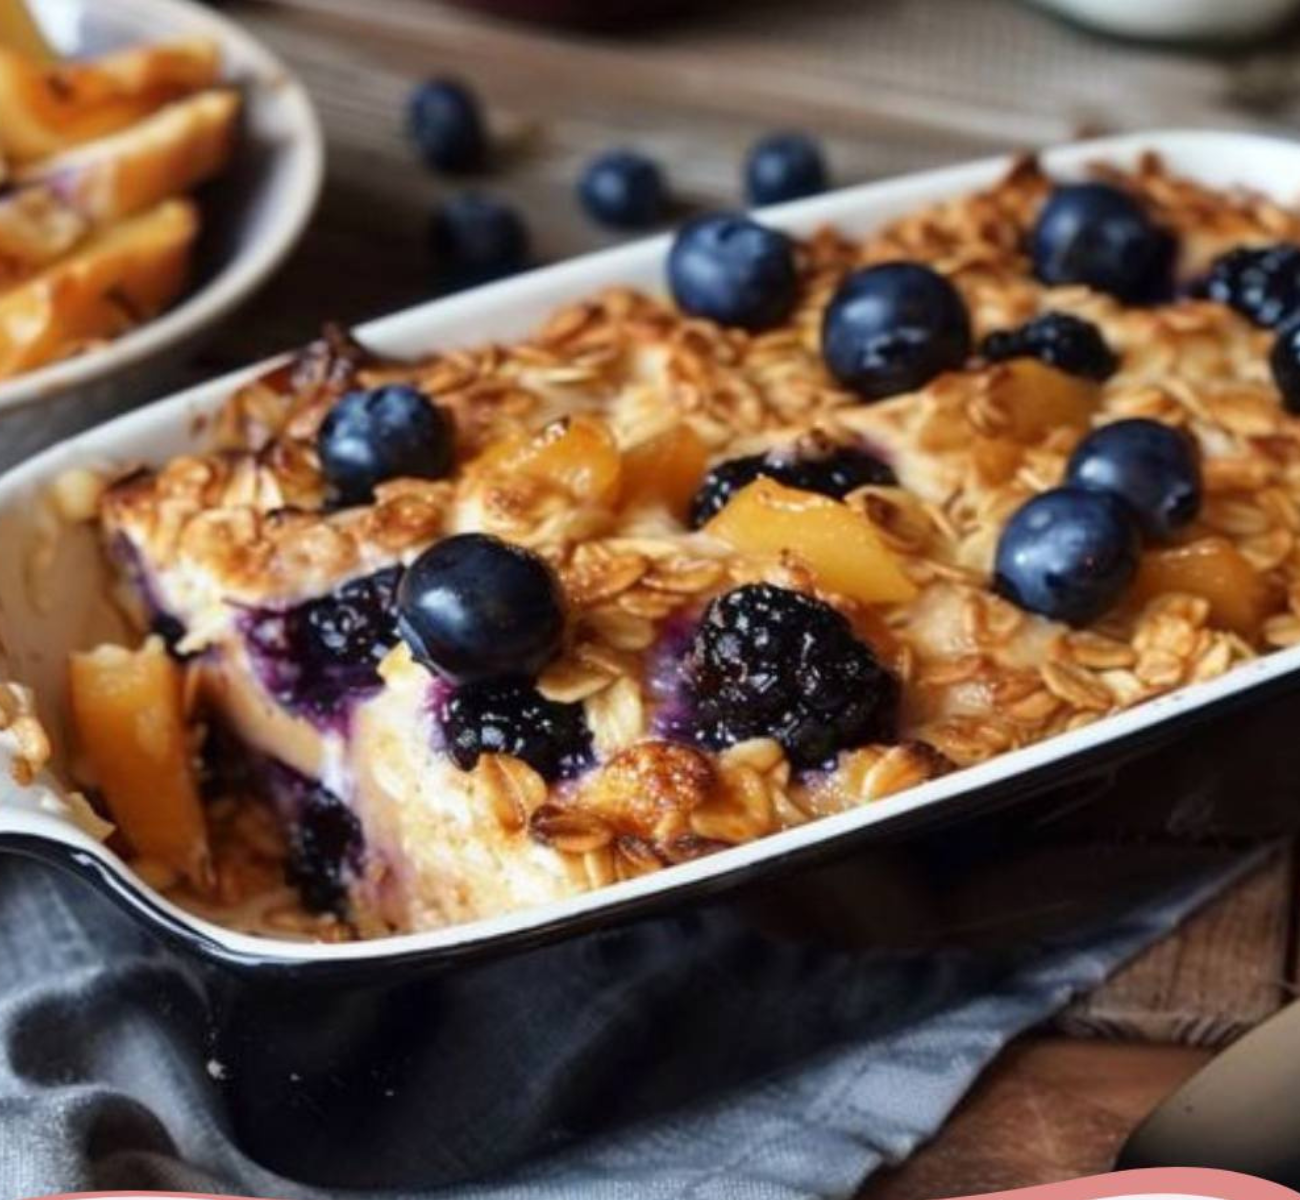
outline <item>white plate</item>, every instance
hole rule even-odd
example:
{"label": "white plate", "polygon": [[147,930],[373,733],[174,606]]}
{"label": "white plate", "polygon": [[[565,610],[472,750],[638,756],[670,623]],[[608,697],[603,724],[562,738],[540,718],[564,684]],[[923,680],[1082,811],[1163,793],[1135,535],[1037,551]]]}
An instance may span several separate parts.
{"label": "white plate", "polygon": [[[1261,686],[1300,667],[1299,646],[1252,661],[1213,682],[1191,686],[1093,724],[949,775],[893,797],[708,857],[566,900],[441,930],[344,945],[319,946],[246,937],[195,919],[149,891],[120,860],[56,810],[58,787],[53,775],[41,787],[21,788],[7,779],[0,751],[0,837],[25,834],[65,848],[106,873],[114,885],[146,898],[151,915],[231,957],[285,962],[371,960],[400,955],[454,956],[488,944],[508,944],[589,922],[604,910],[626,910],[678,889],[723,886],[763,866],[935,807],[959,810],[978,793],[1044,767],[1052,768]],[[88,530],[61,537],[44,583],[33,588],[31,552],[42,540],[41,503],[52,480],[68,467],[121,467],[143,462],[157,463],[202,445],[201,418],[213,412],[243,378],[268,368],[264,365],[202,385],[58,446],[0,481],[0,642],[6,651],[5,676],[35,688],[42,712],[56,732],[63,729],[66,656],[112,627],[102,568]],[[667,236],[572,261],[375,321],[357,330],[362,340],[388,356],[414,356],[460,345],[515,338],[536,327],[554,307],[618,283],[659,290]],[[1208,132],[1171,132],[1129,136],[1064,147],[1045,154],[1046,167],[1060,177],[1076,173],[1092,160],[1131,165],[1145,151],[1158,151],[1173,171],[1215,186],[1244,185],[1286,202],[1300,196],[1300,146],[1276,138]],[[765,221],[804,234],[829,221],[858,235],[914,208],[996,182],[1008,161],[996,159],[847,190],[767,210]]]}
{"label": "white plate", "polygon": [[209,36],[221,46],[224,76],[242,89],[245,99],[242,143],[228,174],[211,187],[200,245],[212,262],[185,298],[157,318],[102,347],[0,383],[0,467],[24,459],[31,450],[153,396],[171,368],[274,271],[297,241],[318,199],[323,176],[323,141],[319,123],[304,87],[278,59],[232,22],[193,0],[30,0],[38,18],[59,50],[69,56],[91,55],[124,46],[193,35]]}

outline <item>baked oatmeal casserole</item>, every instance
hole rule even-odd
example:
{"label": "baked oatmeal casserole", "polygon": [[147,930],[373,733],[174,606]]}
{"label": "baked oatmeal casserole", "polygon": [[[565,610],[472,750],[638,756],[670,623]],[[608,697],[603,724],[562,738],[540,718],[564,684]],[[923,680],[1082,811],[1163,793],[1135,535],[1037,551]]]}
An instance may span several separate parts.
{"label": "baked oatmeal casserole", "polygon": [[1300,391],[1290,313],[1300,302],[1300,219],[1258,196],[1210,190],[1170,175],[1154,157],[1127,174],[1100,167],[1089,184],[1062,185],[1025,160],[994,188],[912,214],[860,240],[828,228],[797,242],[740,216],[701,218],[678,233],[668,262],[671,299],[616,289],[557,311],[531,339],[387,362],[338,330],[232,396],[214,424],[212,450],[105,481],[94,509],[143,643],[74,655],[70,675],[83,774],[141,873],[189,905],[233,923],[330,939],[434,928],[574,895],[852,808],[1121,710],[1300,639]]}

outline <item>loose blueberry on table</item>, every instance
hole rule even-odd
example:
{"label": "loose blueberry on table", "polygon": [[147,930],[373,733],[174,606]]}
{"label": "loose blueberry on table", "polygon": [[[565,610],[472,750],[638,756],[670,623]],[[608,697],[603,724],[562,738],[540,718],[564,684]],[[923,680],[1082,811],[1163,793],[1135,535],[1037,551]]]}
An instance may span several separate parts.
{"label": "loose blueberry on table", "polygon": [[410,385],[394,384],[346,393],[327,414],[317,435],[317,450],[323,475],[333,490],[333,499],[342,504],[365,504],[373,499],[375,486],[398,477],[440,479],[451,471],[454,459],[454,432],[450,417],[425,394]]}
{"label": "loose blueberry on table", "polygon": [[1187,527],[1200,511],[1202,495],[1198,449],[1188,434],[1163,423],[1147,419],[1127,419],[1102,426],[1086,436],[1073,453],[1067,466],[1066,481],[1070,486],[1108,493],[1127,503],[1146,535],[1153,540],[1167,541]]}
{"label": "loose blueberry on table", "polygon": [[615,229],[637,230],[653,227],[665,218],[668,208],[668,192],[661,170],[649,156],[630,150],[614,150],[599,155],[586,166],[579,181],[578,194],[584,209],[597,222]]}
{"label": "loose blueberry on table", "polygon": [[507,677],[533,677],[553,658],[560,646],[565,620],[562,592],[554,573],[544,560],[527,550],[483,533],[468,533],[446,538],[423,552],[407,569],[397,592],[398,628],[417,660],[450,681],[465,683]]}
{"label": "loose blueberry on table", "polygon": [[1172,293],[1176,240],[1150,218],[1140,203],[1128,193],[1105,183],[1083,183],[1058,186],[1043,205],[1030,236],[1030,251],[1036,276],[1048,285],[1082,284],[1109,294],[1126,303],[1145,304],[1167,299]]}
{"label": "loose blueberry on table", "polygon": [[1064,486],[1035,496],[1014,513],[1003,530],[996,551],[993,579],[994,590],[1019,607],[1073,625],[1084,625],[1102,615],[1118,601],[1136,573],[1140,549],[1139,527],[1125,504],[1109,494]]}
{"label": "loose blueberry on table", "polygon": [[675,237],[668,259],[668,281],[675,300],[684,313],[756,332],[780,324],[792,312],[797,298],[798,280],[793,245],[787,236],[739,214],[716,214],[696,218],[685,225]]}
{"label": "loose blueberry on table", "polygon": [[1085,319],[1061,312],[1046,312],[1018,328],[989,333],[980,345],[981,354],[990,361],[997,362],[1031,357],[1076,377],[1102,382],[1114,374],[1118,366],[1118,359],[1096,326]]}
{"label": "loose blueberry on table", "polygon": [[429,242],[436,278],[441,286],[451,288],[472,286],[489,282],[517,273],[529,265],[531,249],[528,229],[517,211],[503,201],[485,193],[467,192],[449,197],[434,210],[429,225]]}
{"label": "loose blueberry on table", "polygon": [[1277,328],[1300,308],[1300,246],[1284,243],[1258,247],[1239,247],[1216,259],[1200,288],[1206,298],[1227,305],[1262,328]]}
{"label": "loose blueberry on table", "polygon": [[894,740],[899,689],[896,678],[882,665],[871,648],[856,637],[846,618],[827,604],[801,593],[767,584],[749,584],[718,597],[707,606],[683,664],[688,706],[698,740],[715,749],[756,737],[775,738],[796,767],[814,768],[826,765],[840,749],[869,742]]}
{"label": "loose blueberry on table", "polygon": [[478,170],[485,165],[488,155],[488,135],[478,99],[464,83],[450,79],[430,79],[417,86],[411,94],[407,109],[408,128],[425,162],[434,169],[453,172]]}
{"label": "loose blueberry on table", "polygon": [[748,203],[757,206],[781,203],[825,192],[828,185],[828,173],[821,147],[813,138],[797,131],[766,135],[750,149],[745,165],[745,192]]}
{"label": "loose blueberry on table", "polygon": [[971,348],[970,322],[962,297],[945,277],[926,265],[912,262],[889,262],[852,273],[843,281],[826,309],[822,329],[822,353],[831,375],[866,399],[875,400],[919,389],[943,371],[960,368]]}

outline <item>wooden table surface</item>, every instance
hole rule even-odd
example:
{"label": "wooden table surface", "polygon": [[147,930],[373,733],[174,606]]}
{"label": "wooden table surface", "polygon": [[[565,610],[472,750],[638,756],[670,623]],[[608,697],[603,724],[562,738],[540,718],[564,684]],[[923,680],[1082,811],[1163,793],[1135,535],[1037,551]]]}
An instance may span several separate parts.
{"label": "wooden table surface", "polygon": [[[404,141],[400,115],[410,84],[427,73],[453,72],[471,80],[487,100],[502,151],[497,169],[473,184],[510,196],[529,219],[541,259],[559,259],[609,242],[580,215],[571,195],[577,167],[588,154],[615,144],[636,144],[659,156],[685,204],[735,204],[740,156],[753,137],[775,126],[807,128],[827,140],[838,181],[849,182],[1069,137],[1077,131],[1177,125],[1276,126],[1300,120],[1300,67],[1291,43],[1274,41],[1266,51],[1222,57],[1133,49],[1087,37],[1010,0],[745,0],[712,6],[672,25],[622,38],[550,32],[476,16],[429,0],[290,0],[260,5],[243,0],[226,11],[281,52],[305,78],[322,112],[329,145],[328,181],[321,209],[298,254],[255,303],[236,318],[193,370],[203,375],[302,342],[327,318],[355,321],[412,303],[432,294],[423,233],[431,203],[454,185],[423,172]],[[932,1144],[903,1166],[869,1181],[862,1195],[878,1200],[909,1200],[1013,1187],[1106,1170],[1124,1136],[1147,1111],[1227,1041],[1286,1002],[1296,982],[1292,847],[1280,845],[1267,864],[1096,992],[1003,1054]]]}

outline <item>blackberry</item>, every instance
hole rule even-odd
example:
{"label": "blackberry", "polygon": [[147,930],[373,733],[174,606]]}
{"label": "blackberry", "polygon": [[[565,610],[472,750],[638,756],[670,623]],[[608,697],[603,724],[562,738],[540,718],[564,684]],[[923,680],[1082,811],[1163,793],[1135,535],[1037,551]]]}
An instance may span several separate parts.
{"label": "blackberry", "polygon": [[1278,332],[1269,356],[1271,375],[1280,394],[1283,408],[1292,415],[1300,415],[1300,317],[1287,322]]}
{"label": "blackberry", "polygon": [[591,759],[591,736],[580,704],[560,703],[546,699],[527,680],[515,678],[463,684],[443,702],[438,718],[452,761],[462,770],[472,770],[483,753],[508,754],[529,764],[548,781],[577,774]]}
{"label": "blackberry", "polygon": [[286,610],[256,610],[244,620],[243,632],[265,685],[282,704],[320,719],[336,715],[353,694],[379,686],[378,664],[398,639],[395,612],[395,596],[402,572],[398,566],[349,582],[329,595]]}
{"label": "blackberry", "polygon": [[360,865],[364,842],[360,823],[349,807],[336,794],[299,776],[294,782],[298,797],[296,811],[290,822],[286,879],[298,890],[305,907],[314,912],[333,912],[343,915],[346,909],[348,882]]}
{"label": "blackberry", "polygon": [[856,638],[846,618],[824,603],[800,593],[767,584],[751,584],[722,595],[709,603],[684,660],[686,696],[693,707],[695,736],[708,747],[720,748],[754,737],[772,737],[781,744],[793,766],[805,768],[824,766],[843,747],[895,739],[899,684],[866,644]]}
{"label": "blackberry", "polygon": [[1276,328],[1300,307],[1300,246],[1282,243],[1263,247],[1241,247],[1228,252],[1215,260],[1199,291],[1207,298],[1229,306],[1260,327]]}
{"label": "blackberry", "polygon": [[1118,367],[1118,360],[1095,325],[1086,320],[1061,312],[1048,312],[1015,329],[990,333],[983,341],[980,351],[987,360],[997,362],[1018,358],[1033,358],[1069,374],[1102,382],[1110,377]]}
{"label": "blackberry", "polygon": [[857,488],[869,485],[892,486],[898,483],[895,474],[887,464],[866,451],[851,447],[835,447],[820,455],[804,457],[791,456],[782,450],[728,460],[711,467],[692,500],[689,517],[691,526],[698,529],[719,512],[737,492],[759,477],[770,478],[788,486],[840,499]]}

